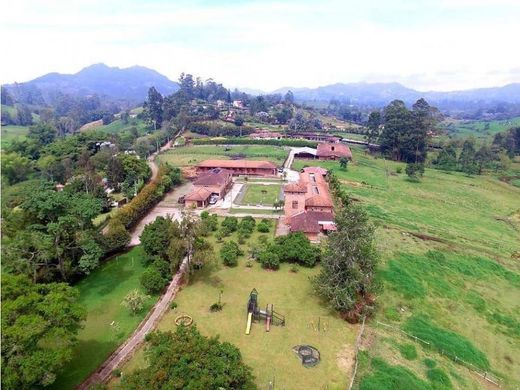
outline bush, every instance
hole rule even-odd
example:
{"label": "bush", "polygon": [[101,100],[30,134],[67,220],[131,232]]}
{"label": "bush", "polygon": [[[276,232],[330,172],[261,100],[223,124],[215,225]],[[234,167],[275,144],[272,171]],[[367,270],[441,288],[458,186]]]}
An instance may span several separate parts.
{"label": "bush", "polygon": [[243,254],[239,247],[237,243],[233,241],[229,241],[224,243],[220,250],[220,256],[223,262],[226,266],[230,266],[232,267],[238,265],[238,256]]}
{"label": "bush", "polygon": [[402,172],[402,167],[397,167],[396,169],[396,173],[399,174],[403,173]]}
{"label": "bush", "polygon": [[453,387],[449,377],[448,376],[442,369],[438,368],[432,368],[434,369],[429,369],[427,372],[427,377],[435,386],[436,384],[435,388],[450,389],[454,388]]}
{"label": "bush", "polygon": [[401,354],[405,359],[410,360],[415,360],[417,357],[417,351],[414,345],[410,344],[402,344],[400,345],[399,346],[399,350]]}
{"label": "bush", "polygon": [[230,217],[228,216],[222,221],[221,226],[228,234],[236,231],[238,226],[238,219],[235,217]]}
{"label": "bush", "polygon": [[217,312],[222,310],[223,309],[223,305],[222,304],[217,302],[217,303],[212,304],[210,307],[210,311],[213,312]]}
{"label": "bush", "polygon": [[295,262],[307,267],[313,267],[320,256],[320,251],[319,247],[313,246],[303,232],[297,232],[295,233],[290,233],[284,236],[280,236],[275,239],[276,249],[279,254],[281,262]]}
{"label": "bush", "polygon": [[435,368],[437,364],[435,360],[429,358],[425,358],[423,361],[426,366],[426,367],[431,368]]}
{"label": "bush", "polygon": [[264,250],[260,252],[258,256],[258,260],[261,264],[262,268],[275,270],[279,269],[280,263],[280,257],[272,244],[268,244]]}
{"label": "bush", "polygon": [[112,376],[117,378],[121,377],[122,373],[122,371],[121,370],[116,368],[112,372]]}
{"label": "bush", "polygon": [[107,234],[103,235],[104,241],[104,245],[107,251],[115,251],[123,248],[127,246],[131,240],[131,236],[129,232],[125,228],[123,224],[118,220],[111,219],[109,223],[108,228]]}
{"label": "bush", "polygon": [[290,269],[291,272],[294,273],[298,273],[299,271],[299,266],[297,264],[293,264]]}
{"label": "bush", "polygon": [[171,310],[175,310],[178,306],[179,305],[175,302],[171,302],[170,307]]}
{"label": "bush", "polygon": [[258,233],[259,232],[264,233],[268,233],[270,229],[269,225],[264,223],[265,222],[260,222],[257,226]]}
{"label": "bush", "polygon": [[140,281],[142,286],[148,294],[156,294],[161,292],[167,284],[167,280],[163,277],[157,269],[151,266],[142,273]]}
{"label": "bush", "polygon": [[210,215],[208,211],[203,211],[200,216],[202,220],[209,218]]}
{"label": "bush", "polygon": [[160,275],[164,278],[169,280],[171,278],[170,263],[166,261],[161,258],[155,258],[155,259],[152,264],[152,267],[159,271]]}

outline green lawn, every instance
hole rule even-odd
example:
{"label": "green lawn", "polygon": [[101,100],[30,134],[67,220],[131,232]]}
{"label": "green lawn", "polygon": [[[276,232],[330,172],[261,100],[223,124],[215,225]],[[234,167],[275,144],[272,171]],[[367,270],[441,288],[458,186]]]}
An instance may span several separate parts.
{"label": "green lawn", "polygon": [[131,334],[153,305],[156,297],[149,298],[143,311],[137,315],[132,315],[121,303],[126,294],[136,288],[140,289],[139,279],[144,269],[142,264],[143,252],[139,246],[128,252],[106,261],[103,265],[76,285],[80,292],[80,302],[87,307],[87,319],[84,327],[78,335],[79,342],[73,353],[73,359],[65,368],[63,374],[58,377],[52,388],[57,389],[72,389],[80,383],[92,372]]}
{"label": "green lawn", "polygon": [[[435,360],[437,367],[447,375],[454,389],[478,389],[484,386],[470,371],[446,356],[446,351],[478,362],[486,359],[489,363],[489,372],[502,379],[502,388],[517,388],[520,384],[520,361],[515,357],[520,356],[520,314],[518,300],[520,293],[520,264],[513,256],[520,248],[520,189],[491,175],[469,177],[459,173],[448,173],[428,168],[419,183],[409,181],[404,173],[397,174],[399,167],[404,172],[405,165],[365,155],[363,149],[353,148],[354,158],[347,170],[341,170],[337,162],[313,161],[311,165],[317,165],[333,170],[358,204],[363,205],[377,226],[376,240],[382,259],[379,276],[385,288],[378,301],[376,320],[388,323],[397,328],[411,328],[416,315],[425,315],[431,324],[420,332],[445,345],[428,348],[399,332],[379,325],[374,320],[369,323],[368,337],[370,344],[366,349],[369,357],[361,363],[357,384],[361,388],[393,389],[391,381],[413,376],[427,384],[431,375],[424,363],[424,359]],[[417,348],[418,358],[410,360],[401,355],[400,347],[410,342]],[[301,160],[294,163],[293,168],[298,169],[311,162]],[[430,257],[426,254],[430,250],[439,251],[443,256]],[[369,387],[376,379],[380,380],[378,387]],[[377,358],[383,359],[389,367],[376,362]],[[518,164],[513,164],[512,172],[519,172]],[[468,354],[470,344],[476,353]],[[405,382],[401,382],[401,388],[406,388]],[[410,388],[422,388],[415,384]]]}
{"label": "green lawn", "polygon": [[124,123],[119,119],[114,121],[107,125],[101,126],[94,129],[97,131],[102,131],[106,133],[113,134],[117,134],[125,131],[129,131],[130,128],[135,127],[138,131],[139,135],[141,136],[146,134],[148,130],[148,126],[143,120],[135,119],[129,119],[128,123]]}
{"label": "green lawn", "polygon": [[[183,288],[175,300],[178,305],[177,309],[166,314],[159,324],[160,330],[171,330],[175,327],[174,320],[181,312],[192,316],[198,328],[206,335],[220,335],[221,340],[231,342],[240,348],[246,363],[252,367],[259,388],[267,388],[268,381],[275,379],[277,389],[321,389],[344,389],[349,379],[353,345],[358,328],[348,324],[327,309],[314,295],[309,279],[318,272],[318,268],[310,269],[300,268],[298,273],[291,272],[290,265],[285,264],[277,271],[265,271],[256,262],[251,269],[245,266],[246,260],[242,255],[236,268],[224,267],[219,260],[215,260],[191,278],[189,285]],[[285,316],[287,325],[283,327],[273,326],[268,334],[263,323],[253,323],[251,335],[245,335],[246,319],[245,309],[250,291],[255,288],[259,291],[259,305],[273,304],[275,311]],[[304,368],[291,348],[300,344],[310,344],[320,351],[322,361],[315,368]],[[131,361],[124,366],[123,373],[147,365],[142,348]],[[208,306],[217,301],[221,289],[224,308],[220,313],[211,313]],[[261,234],[256,231],[249,241],[240,247],[246,252],[250,243],[255,243]],[[212,236],[208,240],[213,243],[217,254],[221,245]],[[237,238],[235,233],[223,241]],[[320,331],[315,330],[320,321]]]}
{"label": "green lawn", "polygon": [[195,146],[190,146],[175,148],[164,153],[159,156],[159,161],[167,162],[175,166],[181,166],[194,165],[206,159],[220,159],[243,158],[250,160],[265,160],[270,161],[278,165],[282,165],[289,152],[279,147],[260,145],[197,145]]}
{"label": "green lawn", "polygon": [[0,147],[3,149],[10,145],[13,141],[17,140],[21,140],[25,139],[26,135],[28,134],[29,128],[28,126],[21,126],[10,125],[6,126],[1,126],[1,142]]}
{"label": "green lawn", "polygon": [[239,204],[244,205],[257,205],[272,206],[275,201],[279,200],[280,195],[281,185],[275,184],[253,184],[249,183],[244,185],[244,194]]}
{"label": "green lawn", "polygon": [[520,117],[510,118],[512,119],[487,121],[483,120],[473,121],[451,121],[442,123],[441,126],[451,135],[457,137],[466,137],[471,135],[479,139],[490,141],[496,133],[505,131],[512,127],[520,126]]}

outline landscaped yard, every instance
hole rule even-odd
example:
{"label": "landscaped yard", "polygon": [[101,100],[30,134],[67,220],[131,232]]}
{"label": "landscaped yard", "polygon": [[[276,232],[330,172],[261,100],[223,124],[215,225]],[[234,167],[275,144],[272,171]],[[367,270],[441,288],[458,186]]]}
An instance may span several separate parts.
{"label": "landscaped yard", "polygon": [[241,198],[239,204],[244,205],[254,205],[273,206],[273,203],[279,200],[280,197],[281,185],[277,184],[252,184],[248,183],[243,186],[244,195],[241,194],[237,197]]}
{"label": "landscaped yard", "polygon": [[289,152],[282,148],[273,146],[255,145],[195,145],[175,148],[164,153],[159,156],[158,160],[162,162],[167,162],[175,166],[183,166],[194,165],[206,159],[222,159],[243,158],[249,160],[263,160],[270,161],[277,165],[282,165]]}
{"label": "landscaped yard", "polygon": [[80,331],[78,337],[79,341],[74,351],[73,360],[69,363],[53,385],[52,389],[72,389],[83,381],[92,372],[131,334],[156,301],[155,297],[150,297],[147,301],[143,311],[136,315],[132,315],[129,310],[121,305],[123,298],[131,291],[137,288],[141,291],[139,279],[144,269],[142,264],[143,252],[140,247],[136,247],[130,251],[109,260],[87,277],[76,285],[80,292],[80,302],[87,307],[87,317],[84,328]]}

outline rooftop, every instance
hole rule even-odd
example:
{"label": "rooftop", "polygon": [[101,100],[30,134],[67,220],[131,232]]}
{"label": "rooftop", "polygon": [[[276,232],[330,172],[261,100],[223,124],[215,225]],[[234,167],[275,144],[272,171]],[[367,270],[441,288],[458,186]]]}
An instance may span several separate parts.
{"label": "rooftop", "polygon": [[318,157],[333,157],[331,156],[340,157],[345,157],[351,159],[352,157],[352,153],[349,147],[342,143],[319,143],[317,147],[317,153]]}
{"label": "rooftop", "polygon": [[307,211],[303,211],[291,217],[289,222],[290,226],[290,231],[293,232],[300,231],[306,233],[319,233],[322,229],[321,225],[329,227],[328,231],[332,229],[329,228],[334,224],[334,214],[326,212]]}
{"label": "rooftop", "polygon": [[232,172],[228,170],[220,168],[215,168],[203,174],[196,179],[193,183],[196,186],[208,186],[221,185],[225,184],[231,180]]}

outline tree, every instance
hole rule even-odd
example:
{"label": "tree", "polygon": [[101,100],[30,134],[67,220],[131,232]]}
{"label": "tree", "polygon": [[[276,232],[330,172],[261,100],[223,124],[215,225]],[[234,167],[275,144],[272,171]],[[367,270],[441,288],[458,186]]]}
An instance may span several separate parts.
{"label": "tree", "polygon": [[27,179],[28,175],[33,171],[32,162],[27,158],[17,153],[2,153],[1,160],[1,167],[2,175],[4,175],[10,185]]}
{"label": "tree", "polygon": [[144,304],[147,296],[143,294],[136,289],[127,294],[121,304],[130,310],[133,315],[139,312],[144,308]]}
{"label": "tree", "polygon": [[424,164],[422,163],[416,163],[410,162],[406,164],[405,172],[409,178],[413,181],[418,181],[420,175],[421,177],[424,173]]}
{"label": "tree", "polygon": [[319,247],[313,246],[303,232],[294,232],[283,236],[276,237],[275,241],[276,247],[272,249],[279,254],[280,261],[285,262],[295,262],[308,267],[314,266],[320,256],[320,251]]}
{"label": "tree", "polygon": [[437,167],[444,170],[448,170],[448,171],[457,169],[457,153],[456,148],[453,144],[449,144],[440,151],[434,163]]}
{"label": "tree", "polygon": [[330,235],[322,262],[321,272],[313,280],[316,293],[321,297],[334,309],[338,311],[351,320],[358,320],[360,315],[371,312],[374,299],[373,296],[379,287],[375,280],[375,271],[379,259],[374,242],[374,228],[369,222],[366,212],[359,205],[350,205],[341,209],[336,216],[337,231]]}
{"label": "tree", "polygon": [[140,279],[141,285],[148,294],[157,294],[161,292],[164,288],[168,282],[166,278],[165,279],[157,269],[153,267],[148,267],[142,274]]}
{"label": "tree", "polygon": [[458,160],[459,169],[463,172],[469,175],[475,174],[477,171],[477,167],[475,157],[476,152],[475,151],[474,144],[473,140],[468,139],[464,142],[462,150]]}
{"label": "tree", "polygon": [[162,95],[154,88],[156,87],[151,87],[148,92],[148,98],[144,105],[144,110],[145,116],[149,122],[153,124],[155,130],[161,127],[162,122],[163,118],[163,104],[164,100]]}
{"label": "tree", "polygon": [[284,103],[289,104],[294,104],[294,95],[292,91],[290,90],[288,90],[284,97]]}
{"label": "tree", "polygon": [[384,127],[379,139],[382,152],[390,155],[392,159],[399,161],[404,159],[402,142],[406,135],[410,133],[413,124],[411,114],[406,107],[404,102],[400,100],[393,100],[384,110]]}
{"label": "tree", "polygon": [[49,123],[40,122],[34,126],[30,126],[28,134],[28,138],[34,140],[38,145],[43,146],[47,145],[51,143],[56,139],[57,131],[53,125]]}
{"label": "tree", "polygon": [[480,149],[476,152],[475,156],[475,160],[477,167],[477,175],[481,175],[484,167],[488,164],[494,159],[495,155],[492,150],[488,145],[482,145]]}
{"label": "tree", "polygon": [[346,170],[348,165],[349,161],[346,157],[341,157],[339,161],[341,169]]}
{"label": "tree", "polygon": [[149,256],[159,256],[163,258],[167,257],[168,248],[170,241],[173,237],[180,237],[180,229],[178,223],[173,221],[171,218],[159,216],[150,224],[146,225],[140,237],[141,243],[145,252]]}
{"label": "tree", "polygon": [[238,264],[238,257],[244,253],[240,249],[237,243],[233,241],[228,241],[223,244],[220,250],[220,256],[224,264],[228,266],[233,267]]}
{"label": "tree", "polygon": [[27,106],[22,104],[17,106],[16,117],[16,121],[17,125],[22,126],[29,126],[33,124],[33,120],[32,115],[28,107]]}
{"label": "tree", "polygon": [[257,260],[261,263],[262,268],[275,270],[279,269],[280,263],[280,255],[275,245],[270,243],[265,246],[263,250],[258,253]]}
{"label": "tree", "polygon": [[377,141],[379,137],[380,133],[380,127],[382,123],[382,119],[380,111],[375,111],[370,113],[367,124],[367,133],[365,138],[369,144]]}
{"label": "tree", "polygon": [[2,371],[1,382],[4,389],[21,389],[38,388],[50,385],[55,381],[57,375],[72,357],[72,349],[76,342],[76,336],[86,316],[86,310],[78,303],[79,295],[77,290],[63,283],[34,284],[25,276],[15,276],[2,272],[1,308],[2,322],[1,350],[2,354]]}
{"label": "tree", "polygon": [[231,233],[236,231],[238,227],[238,221],[236,217],[232,217],[226,216],[228,217],[225,217],[221,224],[222,229],[225,235],[229,235]]}
{"label": "tree", "polygon": [[240,116],[237,116],[234,120],[234,124],[237,126],[242,126],[244,123],[244,118]]}
{"label": "tree", "polygon": [[209,338],[202,336],[195,326],[185,327],[180,325],[174,333],[170,332],[155,332],[147,335],[146,339],[148,346],[147,351],[148,367],[136,370],[122,379],[122,387],[129,390],[148,389],[152,390],[169,389],[173,390],[190,389],[236,389],[251,390],[256,388],[251,369],[243,363],[241,354],[238,348],[227,342],[220,342],[217,337]]}

